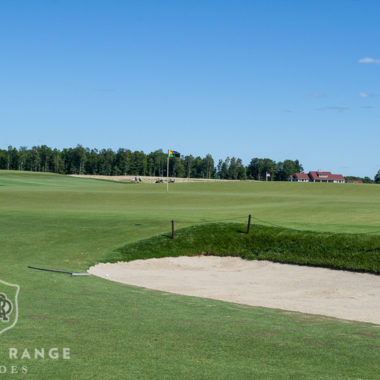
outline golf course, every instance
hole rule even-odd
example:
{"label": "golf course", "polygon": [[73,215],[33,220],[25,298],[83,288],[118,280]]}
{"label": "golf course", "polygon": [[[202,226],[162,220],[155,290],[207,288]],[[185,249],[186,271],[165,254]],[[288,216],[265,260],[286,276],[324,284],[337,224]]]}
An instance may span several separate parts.
{"label": "golf course", "polygon": [[[317,315],[259,307],[157,291],[113,282],[94,276],[81,276],[34,270],[30,266],[84,273],[98,262],[111,262],[170,256],[209,254],[234,255],[251,260],[263,260],[380,274],[380,186],[372,184],[343,184],[246,181],[170,184],[167,194],[166,184],[122,183],[53,174],[0,170],[0,280],[21,286],[18,299],[19,317],[15,327],[1,334],[0,364],[7,369],[4,378],[60,379],[379,379],[380,345],[380,325],[343,320]],[[70,348],[70,359],[10,359],[8,353],[10,346],[19,350],[39,348]],[[248,215],[252,215],[251,232],[245,235]],[[175,240],[171,239],[171,220],[175,222]],[[11,366],[16,366],[20,372],[10,375]],[[21,372],[21,366],[27,366],[27,374]]]}

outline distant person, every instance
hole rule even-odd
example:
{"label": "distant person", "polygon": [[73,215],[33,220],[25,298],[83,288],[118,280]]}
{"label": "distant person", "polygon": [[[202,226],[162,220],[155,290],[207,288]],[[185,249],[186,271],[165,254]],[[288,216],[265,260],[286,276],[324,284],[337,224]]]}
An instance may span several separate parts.
{"label": "distant person", "polygon": [[135,176],[135,182],[139,181],[138,180],[137,176]]}
{"label": "distant person", "polygon": [[139,183],[141,183],[142,182],[141,175],[139,178]]}

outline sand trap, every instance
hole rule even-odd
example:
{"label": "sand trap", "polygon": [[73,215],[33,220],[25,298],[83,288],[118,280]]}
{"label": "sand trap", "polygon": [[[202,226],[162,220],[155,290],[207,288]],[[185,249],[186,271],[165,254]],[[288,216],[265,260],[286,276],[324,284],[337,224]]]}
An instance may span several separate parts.
{"label": "sand trap", "polygon": [[89,269],[90,273],[106,279],[132,285],[180,294],[215,299],[243,304],[296,311],[380,324],[380,276],[375,275],[275,263],[264,261],[249,261],[234,257],[198,256],[141,260],[111,264],[99,264]]}

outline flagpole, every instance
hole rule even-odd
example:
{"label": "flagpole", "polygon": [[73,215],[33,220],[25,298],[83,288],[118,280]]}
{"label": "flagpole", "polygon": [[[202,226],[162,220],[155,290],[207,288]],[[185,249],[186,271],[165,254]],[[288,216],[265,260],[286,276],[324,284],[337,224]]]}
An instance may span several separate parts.
{"label": "flagpole", "polygon": [[167,165],[167,191],[168,193],[168,188],[169,178],[168,180],[169,174],[169,157],[170,151],[168,150]]}

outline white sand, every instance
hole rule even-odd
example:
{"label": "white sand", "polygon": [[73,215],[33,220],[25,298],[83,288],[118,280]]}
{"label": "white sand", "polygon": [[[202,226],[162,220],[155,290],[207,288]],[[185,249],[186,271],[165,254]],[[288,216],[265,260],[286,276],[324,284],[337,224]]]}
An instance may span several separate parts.
{"label": "white sand", "polygon": [[[109,180],[121,182],[129,181],[134,182],[136,176],[132,175],[120,176],[116,176],[94,175],[81,175],[71,174],[68,176],[83,178]],[[169,179],[175,179],[175,183],[192,182],[237,182],[240,180],[232,180],[216,179],[194,178],[181,178],[178,177],[174,178]],[[142,183],[153,183],[157,180],[163,179],[166,185],[166,177],[148,176],[137,176],[137,178],[141,178]],[[248,180],[253,182],[255,180]]]}
{"label": "white sand", "polygon": [[179,294],[209,298],[251,305],[325,315],[343,319],[369,322],[380,324],[380,276],[375,275],[275,263],[264,261],[249,261],[234,257],[198,256],[141,260],[111,264],[99,264],[90,268],[89,272],[97,276],[122,283]]}

